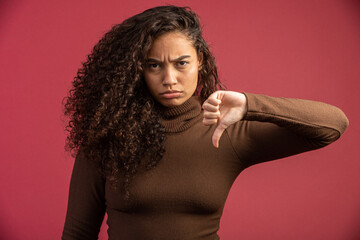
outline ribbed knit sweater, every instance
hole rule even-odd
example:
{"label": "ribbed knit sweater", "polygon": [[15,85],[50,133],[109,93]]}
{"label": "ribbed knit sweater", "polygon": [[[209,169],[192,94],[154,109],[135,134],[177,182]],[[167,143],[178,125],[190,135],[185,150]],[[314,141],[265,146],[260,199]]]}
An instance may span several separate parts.
{"label": "ribbed knit sweater", "polygon": [[99,176],[97,168],[80,153],[76,157],[71,180],[67,214],[62,239],[97,239],[105,211],[108,215],[108,235],[111,240],[210,240],[220,239],[217,233],[224,205],[230,189],[233,183],[242,170],[254,164],[281,158],[326,146],[340,137],[348,125],[348,120],[340,109],[324,103],[306,100],[270,97],[263,95],[246,93],[248,109],[244,119],[228,127],[222,135],[219,148],[213,147],[211,138],[216,126],[203,126],[202,121],[202,112],[199,97],[192,97],[182,105],[171,108],[165,108],[162,113],[162,123],[166,128],[165,154],[156,167],[148,171],[139,172],[132,181],[130,192],[130,200],[124,200],[122,195],[112,189],[107,181]]}

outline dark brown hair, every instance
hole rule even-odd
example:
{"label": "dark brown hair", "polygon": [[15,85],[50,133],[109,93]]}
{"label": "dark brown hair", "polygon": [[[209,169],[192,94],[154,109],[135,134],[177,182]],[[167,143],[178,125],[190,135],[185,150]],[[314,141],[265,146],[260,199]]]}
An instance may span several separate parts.
{"label": "dark brown hair", "polygon": [[69,132],[65,148],[76,156],[79,150],[83,151],[87,159],[95,161],[99,167],[101,174],[109,180],[115,187],[119,181],[123,182],[123,191],[125,198],[129,198],[129,185],[131,179],[141,167],[148,169],[154,168],[161,159],[165,150],[163,144],[165,137],[165,129],[160,123],[155,101],[150,94],[145,83],[142,70],[153,41],[162,34],[174,31],[178,31],[186,35],[193,44],[198,54],[202,54],[202,65],[199,73],[198,87],[195,93],[204,101],[211,93],[223,87],[218,78],[216,64],[207,44],[202,36],[202,30],[197,15],[188,8],[172,6],[160,6],[145,11],[127,19],[123,23],[113,26],[95,46],[79,70],[73,82],[73,87],[64,99],[64,115],[70,117],[66,130]]}

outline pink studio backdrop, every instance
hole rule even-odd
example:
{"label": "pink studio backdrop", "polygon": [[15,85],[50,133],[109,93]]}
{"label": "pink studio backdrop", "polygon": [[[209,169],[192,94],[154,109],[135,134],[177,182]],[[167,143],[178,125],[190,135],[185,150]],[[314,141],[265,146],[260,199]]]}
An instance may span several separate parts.
{"label": "pink studio backdrop", "polygon": [[[258,0],[238,1],[87,1],[0,1],[0,128],[1,163],[0,172],[0,239],[60,239],[65,217],[69,182],[74,160],[64,151],[65,137],[61,101],[71,86],[72,79],[81,63],[101,36],[115,24],[132,15],[154,6],[168,3],[191,7],[200,15],[204,29],[204,34],[216,57],[221,78],[230,90],[260,93],[275,96],[303,98],[322,101],[338,106],[346,113],[350,121],[350,126],[339,141],[323,149],[251,167],[243,172],[234,184],[225,207],[219,233],[223,240],[248,239],[298,239],[355,240],[360,239],[360,160],[358,148],[359,133],[360,45],[360,2],[353,0],[282,0],[262,1]],[[106,239],[106,228],[104,224],[100,239]]]}

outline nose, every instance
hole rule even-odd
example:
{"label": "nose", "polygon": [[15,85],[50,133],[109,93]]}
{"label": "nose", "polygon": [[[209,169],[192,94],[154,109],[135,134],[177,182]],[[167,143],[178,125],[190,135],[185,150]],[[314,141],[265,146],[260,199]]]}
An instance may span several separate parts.
{"label": "nose", "polygon": [[176,74],[174,70],[172,69],[170,68],[172,67],[167,67],[164,71],[163,79],[162,84],[165,85],[175,85],[177,83]]}

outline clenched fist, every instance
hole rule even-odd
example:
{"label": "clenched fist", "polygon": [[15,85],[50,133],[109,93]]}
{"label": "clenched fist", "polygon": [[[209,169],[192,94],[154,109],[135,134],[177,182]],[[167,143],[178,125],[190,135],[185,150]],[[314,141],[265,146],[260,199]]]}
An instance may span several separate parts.
{"label": "clenched fist", "polygon": [[247,100],[245,95],[241,93],[230,91],[216,91],[210,95],[208,99],[203,103],[202,107],[204,111],[203,114],[203,125],[209,125],[218,124],[214,132],[212,137],[212,141],[213,145],[217,148],[219,147],[219,141],[221,136],[226,128],[232,124],[239,121],[243,118],[247,111]]}

